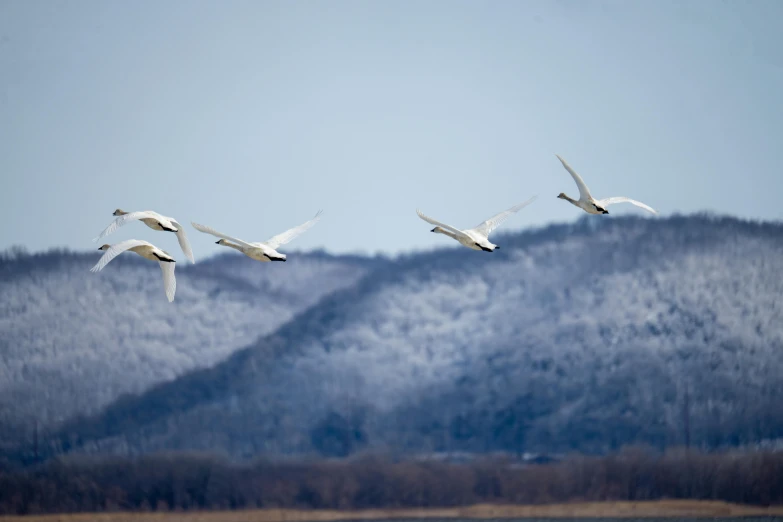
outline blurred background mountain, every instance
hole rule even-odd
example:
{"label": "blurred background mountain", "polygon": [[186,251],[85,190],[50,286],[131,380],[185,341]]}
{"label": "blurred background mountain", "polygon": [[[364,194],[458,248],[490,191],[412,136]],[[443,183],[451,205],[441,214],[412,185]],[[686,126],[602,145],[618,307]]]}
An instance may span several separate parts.
{"label": "blurred background mountain", "polygon": [[241,255],[221,254],[190,266],[185,262],[177,263],[177,299],[171,304],[162,299],[160,275],[135,256],[120,256],[110,269],[96,276],[88,271],[101,254],[58,251],[29,255],[19,248],[7,251],[0,261],[0,440],[5,446],[33,433],[30,429],[47,429],[75,415],[92,414],[124,394],[142,392],[157,383],[169,381],[189,371],[210,366],[272,331],[332,291],[352,284],[384,261],[380,259],[339,256],[317,253],[297,255],[281,270],[276,266],[263,266]]}
{"label": "blurred background mountain", "polygon": [[783,258],[783,226],[702,214],[653,220],[633,217],[593,219],[496,236],[502,250],[489,254],[457,247],[385,258],[304,253],[290,255],[288,264],[261,264],[238,255],[223,254],[190,266],[178,264],[178,298],[169,306],[160,287],[158,268],[128,257],[98,275],[87,271],[98,254],[8,252],[0,263],[0,425],[5,450],[13,455],[39,453],[41,457],[71,453],[130,455],[173,450],[210,450],[241,460],[262,456],[344,457],[373,449],[399,455],[466,452],[553,453],[569,452],[603,453],[638,442],[661,448],[690,444],[708,448],[756,444],[783,437],[783,376],[781,302]]}

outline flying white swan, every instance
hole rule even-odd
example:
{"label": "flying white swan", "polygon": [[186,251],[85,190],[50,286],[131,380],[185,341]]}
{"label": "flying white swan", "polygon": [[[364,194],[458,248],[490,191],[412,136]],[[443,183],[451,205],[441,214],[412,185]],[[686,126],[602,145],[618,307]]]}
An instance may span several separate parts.
{"label": "flying white swan", "polygon": [[148,211],[126,212],[120,209],[116,209],[113,215],[118,217],[92,241],[95,242],[107,235],[109,235],[128,222],[136,220],[140,220],[149,227],[155,230],[162,231],[174,232],[177,236],[178,241],[183,252],[192,263],[195,263],[193,253],[184,229],[174,218],[167,217],[153,211]]}
{"label": "flying white swan", "polygon": [[582,179],[568,164],[565,160],[558,155],[555,155],[570,174],[574,180],[578,188],[580,196],[578,200],[574,200],[562,192],[556,197],[567,200],[567,201],[591,214],[608,214],[606,207],[613,204],[627,202],[657,215],[657,211],[645,204],[635,200],[625,197],[611,197],[599,200],[594,199],[591,195],[588,188]]}
{"label": "flying white swan", "polygon": [[147,259],[158,261],[162,271],[165,292],[169,302],[174,300],[176,288],[175,272],[175,261],[172,256],[148,242],[141,240],[131,239],[112,245],[105,244],[98,249],[105,252],[96,265],[91,268],[91,272],[97,272],[103,269],[110,261],[123,252],[130,250]]}
{"label": "flying white swan", "polygon": [[509,217],[523,208],[535,200],[538,196],[533,196],[528,200],[496,215],[483,222],[474,228],[465,230],[460,230],[437,221],[425,215],[417,209],[418,216],[425,221],[436,226],[430,231],[446,235],[456,240],[463,245],[471,249],[491,252],[501,247],[489,242],[488,235]]}
{"label": "flying white swan", "polygon": [[223,234],[209,227],[192,222],[192,226],[197,230],[204,233],[210,234],[221,239],[216,244],[229,247],[238,250],[252,259],[264,262],[275,261],[286,261],[286,255],[278,252],[276,249],[283,245],[288,243],[310,228],[320,220],[321,211],[319,210],[315,217],[299,226],[295,227],[275,236],[264,242],[249,243],[237,238]]}

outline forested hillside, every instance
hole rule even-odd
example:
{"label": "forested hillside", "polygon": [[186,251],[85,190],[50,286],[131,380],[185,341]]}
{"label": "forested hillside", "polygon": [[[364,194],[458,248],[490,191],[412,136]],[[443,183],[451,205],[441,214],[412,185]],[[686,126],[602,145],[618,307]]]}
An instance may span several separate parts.
{"label": "forested hillside", "polygon": [[0,444],[33,437],[36,421],[41,431],[73,415],[92,413],[124,394],[141,392],[156,383],[168,381],[188,371],[212,365],[267,334],[332,291],[352,284],[382,260],[319,253],[295,255],[283,266],[256,262],[238,254],[223,254],[192,265],[177,263],[177,294],[174,303],[166,302],[159,267],[132,255],[118,257],[99,274],[88,271],[102,253],[76,253],[57,251],[33,255],[15,250],[0,257]]}
{"label": "forested hillside", "polygon": [[636,441],[660,447],[690,442],[705,447],[750,443],[783,436],[783,321],[780,295],[783,288],[783,226],[706,216],[662,218],[583,219],[573,225],[558,225],[496,238],[503,250],[490,254],[459,247],[403,256],[322,300],[286,324],[210,369],[191,373],[136,397],[124,398],[96,417],[67,424],[51,445],[52,451],[132,453],[166,450],[220,450],[241,459],[266,454],[309,454],[343,457],[364,449],[381,448],[404,453],[455,451],[559,451],[604,452]]}

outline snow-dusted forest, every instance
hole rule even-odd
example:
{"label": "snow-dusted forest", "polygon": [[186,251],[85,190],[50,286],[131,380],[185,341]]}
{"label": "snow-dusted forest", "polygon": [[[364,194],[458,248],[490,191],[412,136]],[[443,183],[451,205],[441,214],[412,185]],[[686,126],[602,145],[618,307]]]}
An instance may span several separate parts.
{"label": "snow-dusted forest", "polygon": [[[285,266],[261,264],[227,254],[181,271],[176,302],[170,307],[159,289],[157,268],[125,261],[97,276],[84,270],[91,260],[87,255],[44,255],[2,262],[3,396],[7,412],[31,412],[47,423],[110,404],[96,416],[67,420],[46,433],[46,451],[129,452],[193,449],[222,451],[240,459],[266,454],[348,455],[364,449],[382,448],[396,452],[605,452],[627,444],[722,446],[755,443],[783,436],[783,412],[777,403],[783,392],[783,321],[780,297],[783,288],[783,226],[701,215],[654,220],[635,218],[588,220],[496,237],[503,250],[491,254],[452,247],[385,260],[293,254]],[[148,391],[108,404],[121,393]],[[12,419],[28,427],[30,420],[19,415]]]}
{"label": "snow-dusted forest", "polygon": [[177,268],[178,290],[176,301],[168,303],[161,288],[159,268],[138,258],[121,256],[99,275],[88,272],[100,254],[59,251],[31,255],[15,250],[0,258],[0,438],[32,435],[37,420],[40,428],[47,428],[76,414],[91,414],[123,394],[140,392],[154,384],[170,380],[189,371],[213,365],[263,335],[269,333],[331,291],[354,283],[376,264],[374,260],[316,254],[296,255],[285,267],[263,265],[239,255],[224,254],[190,266],[182,262]]}

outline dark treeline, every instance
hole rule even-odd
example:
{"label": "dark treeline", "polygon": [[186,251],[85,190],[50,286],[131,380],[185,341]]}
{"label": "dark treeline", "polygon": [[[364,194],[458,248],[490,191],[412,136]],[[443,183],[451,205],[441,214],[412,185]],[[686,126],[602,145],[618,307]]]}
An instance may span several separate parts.
{"label": "dark treeline", "polygon": [[531,504],[573,501],[649,500],[668,498],[717,500],[758,505],[783,504],[783,452],[703,454],[678,450],[660,454],[634,447],[606,457],[573,456],[556,463],[524,466],[509,460],[488,458],[462,465],[433,461],[394,461],[373,455],[343,461],[282,463],[260,462],[250,465],[233,464],[213,456],[185,454],[147,456],[134,459],[106,458],[71,458],[45,463],[36,469],[0,472],[0,514],[21,514],[67,512],[233,509],[274,507],[347,509],[452,506],[485,502]]}

